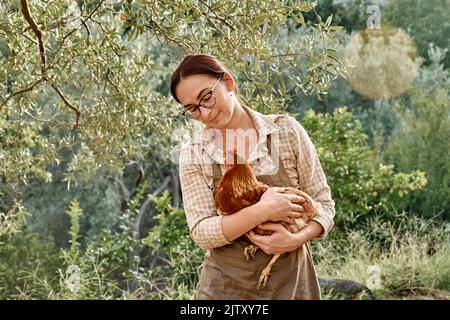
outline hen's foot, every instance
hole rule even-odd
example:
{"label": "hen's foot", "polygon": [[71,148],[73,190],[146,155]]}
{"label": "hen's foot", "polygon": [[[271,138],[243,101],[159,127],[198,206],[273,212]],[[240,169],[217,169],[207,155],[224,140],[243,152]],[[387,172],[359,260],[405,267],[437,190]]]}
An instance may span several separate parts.
{"label": "hen's foot", "polygon": [[271,273],[270,274],[271,269],[271,265],[267,265],[263,270],[258,281],[256,288],[258,290],[265,287],[267,283],[269,277]]}
{"label": "hen's foot", "polygon": [[246,258],[247,261],[249,261],[254,258],[256,253],[259,248],[257,246],[253,245],[250,245],[244,248],[244,254]]}

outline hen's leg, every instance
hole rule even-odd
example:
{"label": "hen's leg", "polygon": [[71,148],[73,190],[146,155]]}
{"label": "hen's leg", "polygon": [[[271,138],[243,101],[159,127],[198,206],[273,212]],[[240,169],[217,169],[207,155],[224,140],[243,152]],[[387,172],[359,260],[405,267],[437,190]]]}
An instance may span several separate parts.
{"label": "hen's leg", "polygon": [[258,281],[258,283],[256,288],[258,291],[261,287],[263,288],[266,286],[269,275],[270,277],[270,272],[273,265],[280,256],[280,254],[276,255],[274,255],[271,260],[268,264],[263,270]]}
{"label": "hen's leg", "polygon": [[244,254],[247,260],[248,262],[249,260],[254,258],[256,253],[259,248],[256,246],[252,244],[244,248]]}

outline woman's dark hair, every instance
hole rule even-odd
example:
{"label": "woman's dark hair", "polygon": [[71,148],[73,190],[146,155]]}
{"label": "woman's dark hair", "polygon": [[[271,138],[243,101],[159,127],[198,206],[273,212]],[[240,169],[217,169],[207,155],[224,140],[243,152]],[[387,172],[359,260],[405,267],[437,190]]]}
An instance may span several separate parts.
{"label": "woman's dark hair", "polygon": [[216,78],[220,76],[225,72],[229,72],[222,64],[219,60],[212,56],[207,54],[196,54],[194,55],[189,55],[185,57],[177,68],[173,73],[171,79],[171,93],[175,100],[180,103],[176,95],[175,91],[176,87],[181,80],[186,77],[193,75],[201,74],[210,75]]}

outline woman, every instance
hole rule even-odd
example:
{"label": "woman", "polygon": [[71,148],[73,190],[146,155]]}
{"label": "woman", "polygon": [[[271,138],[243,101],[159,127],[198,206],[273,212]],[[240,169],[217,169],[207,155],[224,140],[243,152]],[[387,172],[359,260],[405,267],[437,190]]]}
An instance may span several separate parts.
{"label": "woman", "polygon": [[[240,102],[235,81],[230,73],[216,58],[206,54],[186,56],[173,74],[171,81],[171,94],[183,107],[183,114],[204,124],[202,132],[182,147],[180,154],[180,178],[184,207],[191,236],[196,244],[207,251],[198,286],[197,299],[320,299],[320,292],[311,254],[309,241],[316,238],[322,238],[333,228],[334,202],[315,149],[305,130],[294,118],[286,115],[264,115],[252,110]],[[230,215],[219,215],[214,204],[213,189],[225,171],[224,151],[237,148],[252,167],[259,180],[273,187],[265,192],[258,203]],[[283,193],[283,187],[296,187],[307,193],[319,204],[320,212],[306,227],[296,234],[289,233],[278,221],[289,221],[302,215],[301,197]],[[283,253],[274,266],[266,288],[258,290],[254,289],[261,272],[273,255]],[[249,263],[244,259],[243,248],[249,245],[249,240],[261,248]],[[274,232],[269,236],[257,235],[252,231],[256,226]]]}

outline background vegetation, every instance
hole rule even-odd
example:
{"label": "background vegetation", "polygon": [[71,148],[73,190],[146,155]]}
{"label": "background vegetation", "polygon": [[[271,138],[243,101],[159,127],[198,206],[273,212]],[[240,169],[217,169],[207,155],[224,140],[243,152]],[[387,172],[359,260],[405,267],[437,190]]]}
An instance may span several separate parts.
{"label": "background vegetation", "polygon": [[[236,76],[242,97],[249,106],[264,113],[285,111],[295,115],[309,133],[317,149],[336,202],[336,226],[326,239],[312,242],[319,277],[349,279],[369,285],[377,299],[450,299],[450,180],[449,165],[450,123],[448,18],[450,5],[448,0],[418,1],[409,0],[387,1],[343,0],[303,1],[148,1],[115,1],[87,0],[50,2],[8,0],[0,4],[0,227],[0,299],[193,299],[204,253],[190,239],[184,214],[176,161],[176,156],[184,129],[192,125],[176,116],[179,108],[170,97],[168,85],[171,72],[183,54],[204,51],[216,55]],[[355,91],[347,76],[346,48],[351,39],[367,26],[368,5],[379,6],[381,29],[402,28],[414,41],[416,50],[409,58],[418,65],[417,76],[399,96],[373,100]],[[342,299],[332,292],[323,292],[326,299]]]}

